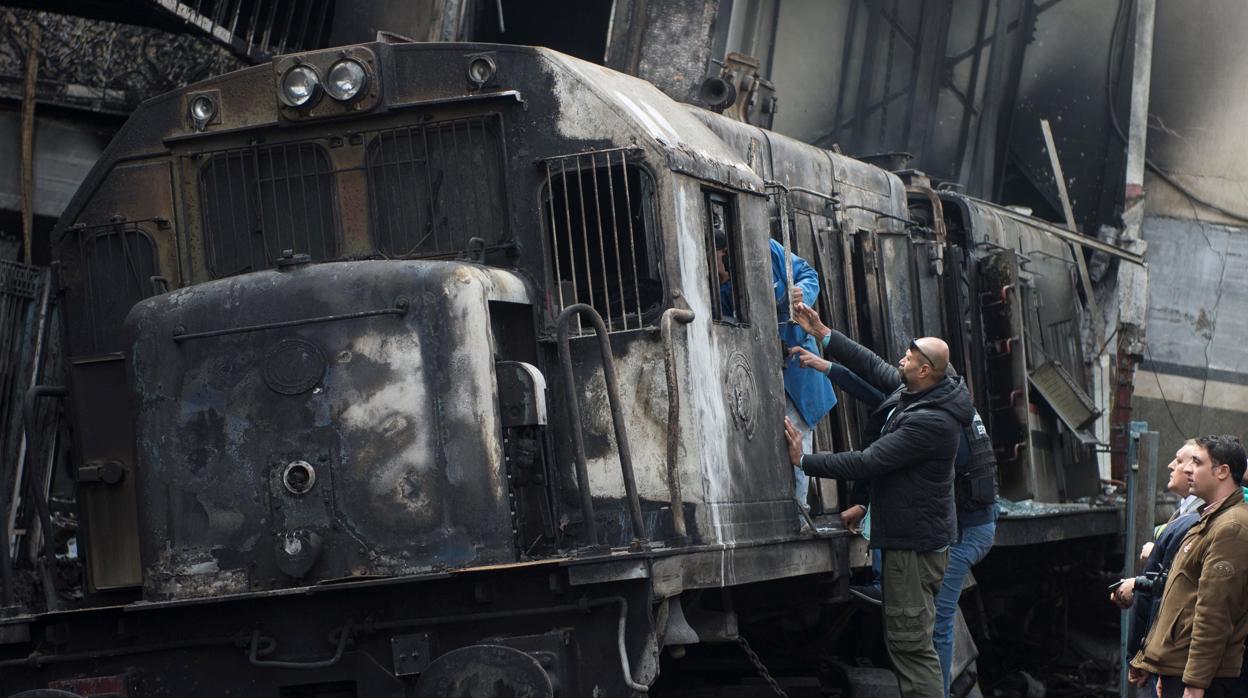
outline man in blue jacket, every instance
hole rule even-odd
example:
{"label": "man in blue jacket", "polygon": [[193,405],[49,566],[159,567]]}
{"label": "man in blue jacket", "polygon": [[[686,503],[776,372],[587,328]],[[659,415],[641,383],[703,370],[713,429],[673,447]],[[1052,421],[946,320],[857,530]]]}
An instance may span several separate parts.
{"label": "man in blue jacket", "polygon": [[[818,353],[818,347],[814,339],[790,319],[790,302],[814,305],[820,289],[818,273],[805,260],[795,254],[791,254],[793,287],[786,293],[787,278],[784,246],[769,238],[769,250],[780,339],[785,347],[785,363],[782,371],[786,397],[786,415],[802,435],[803,453],[811,453],[813,449],[813,427],[838,403],[835,393],[824,374],[801,366],[797,358],[788,356],[788,350],[793,347],[802,347]],[[719,267],[721,314],[726,317],[735,315],[731,275],[725,264],[727,238],[721,231],[716,231],[715,240]],[[809,477],[799,468],[794,468],[796,497],[803,510],[808,509],[807,500]]]}

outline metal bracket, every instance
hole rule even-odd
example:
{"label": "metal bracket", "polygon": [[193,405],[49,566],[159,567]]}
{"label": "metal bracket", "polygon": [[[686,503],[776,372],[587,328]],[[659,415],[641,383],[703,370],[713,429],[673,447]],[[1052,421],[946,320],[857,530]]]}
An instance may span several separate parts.
{"label": "metal bracket", "polygon": [[395,677],[417,675],[423,673],[429,666],[431,662],[431,638],[429,632],[395,636],[391,638],[394,672]]}
{"label": "metal bracket", "polygon": [[119,484],[124,479],[126,472],[125,466],[118,460],[89,462],[78,468],[76,480],[79,484],[92,483],[101,483],[109,485]]}

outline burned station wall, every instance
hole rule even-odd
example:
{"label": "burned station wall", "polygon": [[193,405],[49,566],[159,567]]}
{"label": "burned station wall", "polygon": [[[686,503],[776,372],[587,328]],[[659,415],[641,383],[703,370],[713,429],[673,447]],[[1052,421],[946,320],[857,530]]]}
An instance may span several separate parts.
{"label": "burned station wall", "polygon": [[1248,277],[1242,272],[1248,259],[1248,231],[1196,220],[1155,217],[1146,218],[1143,228],[1152,270],[1147,321],[1148,348],[1143,366],[1136,374],[1135,418],[1147,421],[1152,429],[1160,431],[1162,455],[1168,457],[1185,438],[1208,433],[1231,433],[1244,436],[1248,429],[1248,305]]}
{"label": "burned station wall", "polygon": [[[1151,166],[1145,177],[1147,215],[1143,228],[1151,277],[1147,330],[1148,352],[1136,379],[1136,416],[1162,432],[1162,454],[1168,456],[1187,437],[1216,431],[1246,436],[1248,419],[1248,277],[1243,273],[1248,256],[1248,220],[1238,220],[1194,201],[1191,195],[1248,217],[1248,177],[1242,165],[1248,155],[1248,143],[1242,136],[1243,115],[1248,109],[1248,95],[1239,84],[1248,65],[1248,47],[1241,39],[1248,31],[1248,6],[1238,0],[1209,0],[1199,3],[1158,2],[1150,92],[1147,149]],[[1153,168],[1160,168],[1189,191],[1185,193],[1166,182]]]}
{"label": "burned station wall", "polygon": [[[1198,196],[1248,218],[1248,176],[1243,165],[1248,156],[1248,141],[1242,137],[1243,116],[1248,110],[1248,93],[1242,89],[1243,76],[1248,68],[1248,45],[1242,39],[1248,32],[1248,5],[1239,0],[1208,0],[1198,3],[1158,2],[1150,94],[1147,146],[1149,160]],[[1248,228],[1248,219],[1236,220],[1200,205],[1150,172],[1147,181],[1147,214],[1180,218],[1196,218]]]}

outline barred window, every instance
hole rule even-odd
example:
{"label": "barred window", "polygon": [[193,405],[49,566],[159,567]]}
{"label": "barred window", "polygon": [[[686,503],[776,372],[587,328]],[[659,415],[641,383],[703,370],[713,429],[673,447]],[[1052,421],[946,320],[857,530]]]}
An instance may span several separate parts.
{"label": "barred window", "polygon": [[337,254],[337,219],[334,203],[334,177],[330,160],[322,147],[309,143],[293,143],[228,150],[213,155],[199,173],[200,200],[203,212],[203,241],[209,274],[215,278],[271,268],[284,250],[307,254],[315,261],[333,259]]}
{"label": "barred window", "polygon": [[603,317],[609,331],[639,329],[656,320],[663,307],[663,288],[659,270],[659,257],[654,224],[654,183],[646,170],[627,162],[626,151],[617,149],[552,158],[545,161],[544,216],[550,243],[554,300],[561,309],[577,303],[588,303]]}
{"label": "barred window", "polygon": [[497,115],[473,117],[380,131],[368,135],[367,164],[372,236],[377,249],[390,257],[426,257],[458,254],[478,244],[489,248],[508,239],[503,178],[504,155],[499,133],[499,121]]}
{"label": "barred window", "polygon": [[126,315],[132,306],[153,294],[152,277],[158,274],[155,254],[155,245],[148,235],[133,224],[79,230],[79,247],[85,279],[87,322],[90,329],[90,337],[95,353],[120,350],[120,331]]}

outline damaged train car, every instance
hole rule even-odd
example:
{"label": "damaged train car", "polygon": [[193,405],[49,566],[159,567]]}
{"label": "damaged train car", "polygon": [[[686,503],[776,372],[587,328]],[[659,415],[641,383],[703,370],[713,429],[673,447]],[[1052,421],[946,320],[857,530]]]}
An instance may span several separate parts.
{"label": "damaged train car", "polygon": [[[1054,308],[1076,308],[1069,246],[1006,224],[1000,210],[670,99],[646,82],[544,49],[492,45],[373,43],[283,57],[150,100],[135,112],[88,178],[54,232],[69,357],[65,397],[73,429],[72,486],[77,530],[63,531],[47,516],[37,487],[14,563],[36,579],[21,589],[6,573],[0,633],[0,696],[238,694],[300,697],[492,695],[613,696],[698,690],[678,659],[691,646],[773,639],[779,626],[836,636],[820,653],[856,641],[840,628],[861,609],[847,602],[852,536],[833,522],[846,483],[820,482],[811,495],[820,526],[804,530],[783,445],[782,358],[766,244],[772,235],[818,267],[823,317],[886,356],[897,356],[915,334],[947,335],[980,403],[1003,405],[998,446],[1025,464],[1005,470],[1032,489],[1063,478],[1037,454],[1066,448],[1072,473],[1091,453],[1077,438],[1036,443],[1024,416],[1032,403],[1007,359],[1035,346],[1054,361],[1080,361],[1053,331],[1018,339],[977,304],[1003,282],[1061,296]],[[819,428],[824,449],[855,447],[864,415],[845,401]],[[815,694],[848,681],[838,663],[776,657]],[[721,227],[728,240],[736,313],[721,313],[713,240]],[[1013,248],[1030,261],[1060,260],[1052,289],[1022,283]]]}

